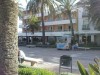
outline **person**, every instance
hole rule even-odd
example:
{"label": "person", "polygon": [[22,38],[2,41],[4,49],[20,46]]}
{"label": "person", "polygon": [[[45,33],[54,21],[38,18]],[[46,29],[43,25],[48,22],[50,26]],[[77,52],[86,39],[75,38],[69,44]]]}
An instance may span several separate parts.
{"label": "person", "polygon": [[18,50],[18,59],[19,63],[22,63],[23,62],[25,57],[26,57],[24,52],[22,50]]}
{"label": "person", "polygon": [[75,47],[75,49],[78,49],[78,42],[76,42]]}
{"label": "person", "polygon": [[27,61],[31,62],[31,65],[33,65],[33,63],[42,63],[44,61],[41,59],[33,58],[29,57],[28,58],[22,50],[18,50],[18,59],[19,63],[24,63],[22,62]]}
{"label": "person", "polygon": [[65,44],[64,48],[67,49],[69,49],[69,42],[67,41],[67,37],[65,40]]}
{"label": "person", "polygon": [[72,46],[72,50],[77,49],[78,49],[78,43],[76,42],[77,43]]}

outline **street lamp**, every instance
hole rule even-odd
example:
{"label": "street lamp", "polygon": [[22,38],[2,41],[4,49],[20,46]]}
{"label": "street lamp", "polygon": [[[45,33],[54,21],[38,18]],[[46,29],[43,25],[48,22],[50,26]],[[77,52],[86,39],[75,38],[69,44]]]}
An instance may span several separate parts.
{"label": "street lamp", "polygon": [[86,47],[87,45],[87,33],[86,35]]}

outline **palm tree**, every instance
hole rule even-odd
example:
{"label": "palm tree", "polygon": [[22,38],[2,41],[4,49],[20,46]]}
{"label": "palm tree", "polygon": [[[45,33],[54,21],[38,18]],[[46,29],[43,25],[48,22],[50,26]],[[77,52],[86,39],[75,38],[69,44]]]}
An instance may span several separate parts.
{"label": "palm tree", "polygon": [[21,21],[23,17],[23,13],[24,9],[21,4],[18,4],[18,10],[19,8],[18,13],[19,19],[21,19]]}
{"label": "palm tree", "polygon": [[17,34],[18,36],[17,30],[17,26],[18,10],[18,4],[16,0],[1,0],[0,3],[0,75],[18,75],[18,38]]}
{"label": "palm tree", "polygon": [[93,22],[94,23],[96,24],[96,27],[99,31],[100,29],[100,0],[90,0],[90,15]]}
{"label": "palm tree", "polygon": [[[66,10],[67,15],[69,16],[71,29],[72,39],[71,40],[71,44],[72,46],[75,42],[74,32],[72,19],[72,11],[75,7],[75,2],[78,0],[55,0],[58,1],[60,4],[61,9],[63,9],[65,12]],[[70,27],[69,26],[69,28],[70,28]],[[61,11],[62,11],[62,10],[61,10]]]}
{"label": "palm tree", "polygon": [[39,28],[40,23],[39,25],[40,22],[39,19],[35,16],[31,16],[31,17],[28,22],[28,28],[34,35],[34,30],[38,30]]}
{"label": "palm tree", "polygon": [[55,12],[55,10],[54,6],[56,6],[56,2],[53,1],[55,0],[30,0],[27,5],[27,9],[31,11],[33,12],[31,13],[41,13],[41,17],[42,27],[42,31],[43,41],[42,41],[44,45],[45,43],[45,30],[44,17],[44,11],[47,11],[48,9],[48,13],[53,12]]}

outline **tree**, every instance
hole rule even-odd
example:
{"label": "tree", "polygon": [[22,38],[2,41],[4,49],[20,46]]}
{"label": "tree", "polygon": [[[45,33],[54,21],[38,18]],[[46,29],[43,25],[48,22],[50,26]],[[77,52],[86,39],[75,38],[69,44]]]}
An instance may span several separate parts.
{"label": "tree", "polygon": [[39,19],[35,16],[31,16],[31,17],[28,22],[28,28],[34,35],[34,30],[38,30],[39,28],[40,23],[39,25],[40,22]]}
{"label": "tree", "polygon": [[21,18],[21,21],[23,17],[23,13],[24,9],[21,4],[18,4],[18,10],[19,8],[18,14],[20,20]]}
{"label": "tree", "polygon": [[96,24],[96,28],[100,30],[100,0],[90,0],[90,15],[92,22]]}
{"label": "tree", "polygon": [[27,9],[32,11],[32,13],[39,14],[37,13],[41,13],[41,17],[42,27],[42,34],[43,38],[42,36],[43,40],[42,42],[43,42],[44,45],[45,43],[45,30],[44,17],[44,11],[48,11],[48,13],[52,12],[56,12],[55,11],[54,5],[55,7],[57,5],[55,1],[54,3],[54,0],[30,0],[27,5]]}
{"label": "tree", "polygon": [[88,13],[88,15],[91,23],[92,22],[94,25],[95,28],[96,26],[96,29],[100,30],[100,8],[99,10],[100,6],[100,0],[82,0],[77,4],[80,4],[82,7],[87,9]]}
{"label": "tree", "polygon": [[[71,41],[71,45],[73,45],[75,42],[74,32],[72,19],[72,11],[75,7],[75,2],[78,0],[55,0],[58,1],[60,4],[61,9],[62,9],[67,12],[67,14],[69,17],[71,29],[71,33],[72,37]],[[69,26],[69,28],[70,28],[70,27]]]}
{"label": "tree", "polygon": [[18,11],[18,5],[17,0],[0,0],[0,75],[18,75],[18,38],[17,34],[18,35],[17,31],[17,27]]}

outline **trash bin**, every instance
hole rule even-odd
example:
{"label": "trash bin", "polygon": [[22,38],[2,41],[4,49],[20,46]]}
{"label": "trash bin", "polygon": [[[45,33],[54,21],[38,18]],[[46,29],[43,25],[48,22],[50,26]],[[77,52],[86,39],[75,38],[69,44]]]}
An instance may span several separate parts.
{"label": "trash bin", "polygon": [[60,74],[61,68],[66,69],[70,69],[72,73],[72,57],[67,55],[62,55],[60,58],[60,59],[59,72]]}

